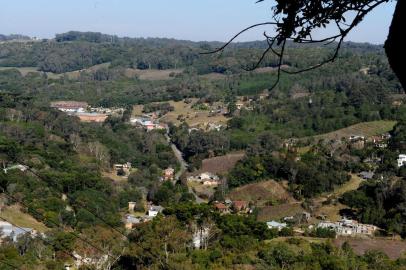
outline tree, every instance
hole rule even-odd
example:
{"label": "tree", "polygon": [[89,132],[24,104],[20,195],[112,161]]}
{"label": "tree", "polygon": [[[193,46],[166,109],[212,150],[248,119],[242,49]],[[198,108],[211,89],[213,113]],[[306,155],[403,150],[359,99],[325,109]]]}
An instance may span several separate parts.
{"label": "tree", "polygon": [[[247,70],[253,70],[260,66],[268,53],[270,53],[278,57],[278,74],[277,79],[270,89],[272,89],[278,85],[281,73],[296,74],[317,68],[329,62],[334,62],[345,39],[352,30],[373,10],[379,6],[391,0],[313,0],[309,1],[301,0],[275,0],[276,4],[273,8],[273,21],[255,24],[244,29],[238,33],[220,48],[202,54],[208,54],[221,52],[243,33],[258,27],[271,25],[275,27],[275,35],[270,35],[264,31],[264,36],[268,45],[256,64]],[[402,40],[403,35],[402,28],[404,24],[405,16],[401,17],[406,11],[406,4],[402,1],[397,1],[395,12],[389,31],[388,37],[385,43],[385,50],[391,67],[397,76],[404,89],[406,89],[406,77],[402,65],[404,63],[405,53],[402,47],[403,43]],[[293,70],[289,68],[283,68],[287,42],[306,44],[320,43],[327,45],[334,44],[334,49],[332,55],[319,63],[302,69]],[[329,25],[335,25],[337,30],[337,34],[319,39],[313,39],[312,34],[321,28],[326,28]],[[266,0],[259,0],[255,3],[263,2]]]}

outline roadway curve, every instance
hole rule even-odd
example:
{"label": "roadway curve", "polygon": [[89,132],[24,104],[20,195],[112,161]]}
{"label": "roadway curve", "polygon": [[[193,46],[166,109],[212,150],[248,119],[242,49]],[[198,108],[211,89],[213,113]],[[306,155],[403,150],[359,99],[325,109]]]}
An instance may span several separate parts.
{"label": "roadway curve", "polygon": [[[181,175],[185,173],[188,167],[188,163],[184,160],[182,152],[180,151],[174,143],[173,144],[169,135],[168,131],[165,135],[168,142],[171,146],[171,148],[174,154],[181,166],[180,165],[180,170],[176,173],[174,179],[175,177],[174,182],[178,181],[181,176]],[[197,195],[189,185],[188,184],[188,189],[191,194],[195,197],[196,203],[200,204],[203,203],[207,203]]]}

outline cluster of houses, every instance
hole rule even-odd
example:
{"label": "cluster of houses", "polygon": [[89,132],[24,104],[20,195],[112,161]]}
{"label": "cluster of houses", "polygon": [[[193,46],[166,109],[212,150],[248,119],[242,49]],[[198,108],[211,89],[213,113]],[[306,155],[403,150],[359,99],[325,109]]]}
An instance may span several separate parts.
{"label": "cluster of houses", "polygon": [[143,116],[141,117],[134,117],[130,119],[130,123],[135,126],[138,127],[146,129],[147,131],[158,130],[164,130],[168,127],[164,124],[162,124],[158,121],[151,117]]}
{"label": "cluster of houses", "polygon": [[330,229],[335,231],[337,235],[342,236],[373,236],[374,234],[379,228],[376,226],[368,224],[361,224],[354,220],[348,219],[344,217],[340,221],[334,222],[327,221],[323,222],[321,222],[316,226],[319,228],[323,228]]}
{"label": "cluster of houses", "polygon": [[223,202],[214,202],[213,206],[215,210],[222,214],[235,213],[247,213],[251,212],[251,210],[247,201],[232,201],[228,199],[227,199]]}
{"label": "cluster of houses", "polygon": [[351,135],[349,138],[350,145],[355,149],[362,149],[364,148],[366,143],[371,143],[377,148],[387,148],[388,146],[388,141],[391,137],[392,136],[388,133],[384,133],[384,134],[378,136],[374,136],[368,137],[356,135]]}
{"label": "cluster of houses", "polygon": [[124,111],[124,108],[111,108],[93,107],[89,106],[89,104],[85,102],[71,101],[56,101],[51,103],[51,107],[68,114],[74,116],[78,117],[83,122],[96,122],[101,123],[105,121],[109,115],[122,115]]}
{"label": "cluster of houses", "polygon": [[208,172],[203,172],[198,175],[194,176],[191,176],[187,177],[187,181],[200,183],[204,185],[205,186],[218,186],[220,183],[220,178],[216,175],[212,173]]}
{"label": "cluster of houses", "polygon": [[141,215],[137,215],[137,216],[133,214],[135,210],[136,206],[136,202],[128,202],[128,208],[129,214],[125,215],[124,224],[125,222],[125,228],[129,230],[133,229],[137,224],[148,222],[150,221],[165,209],[162,206],[156,205],[149,203],[147,207],[148,209],[146,213],[146,214]]}
{"label": "cluster of houses", "polygon": [[188,129],[188,132],[189,134],[193,132],[194,131],[200,131],[198,130],[207,131],[220,131],[225,128],[225,125],[218,123],[209,122],[206,122],[199,124],[192,127]]}

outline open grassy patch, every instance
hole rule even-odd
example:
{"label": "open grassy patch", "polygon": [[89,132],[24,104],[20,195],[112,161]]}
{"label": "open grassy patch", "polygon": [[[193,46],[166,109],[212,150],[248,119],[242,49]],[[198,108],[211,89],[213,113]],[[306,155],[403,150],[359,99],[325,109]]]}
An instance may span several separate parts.
{"label": "open grassy patch", "polygon": [[40,232],[44,232],[48,230],[48,229],[44,224],[39,222],[31,216],[21,211],[21,209],[19,205],[15,204],[16,205],[9,206],[4,209],[0,211],[0,217],[7,219],[7,220],[16,225],[21,227],[28,228],[32,228]]}

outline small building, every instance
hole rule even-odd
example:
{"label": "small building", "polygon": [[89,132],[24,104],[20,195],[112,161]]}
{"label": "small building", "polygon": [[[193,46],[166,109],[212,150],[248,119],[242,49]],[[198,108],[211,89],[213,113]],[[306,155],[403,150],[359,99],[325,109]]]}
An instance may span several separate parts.
{"label": "small building", "polygon": [[406,164],[406,154],[399,154],[397,161],[398,165],[398,167],[401,167]]}
{"label": "small building", "polygon": [[214,203],[214,208],[219,212],[225,214],[223,213],[228,213],[229,211],[229,209],[225,204],[221,203],[216,203],[215,205]]}
{"label": "small building", "polygon": [[212,173],[208,172],[204,172],[196,176],[191,176],[187,178],[188,181],[192,181],[199,182],[204,184],[206,182],[207,185],[218,185],[218,183],[220,180],[218,176]]}
{"label": "small building", "polygon": [[249,211],[249,205],[247,201],[233,201],[232,206],[233,210],[237,212],[245,212]]}
{"label": "small building", "polygon": [[129,162],[127,162],[123,164],[114,164],[114,167],[113,165],[115,172],[116,170],[117,175],[121,174],[120,173],[120,172],[125,174],[121,176],[125,176],[129,174],[131,170],[132,166],[133,165]]}
{"label": "small building", "polygon": [[287,224],[286,223],[282,223],[274,221],[271,221],[266,223],[269,229],[278,229],[276,230],[281,231],[282,229],[287,227]]}
{"label": "small building", "polygon": [[160,212],[161,214],[164,209],[162,206],[159,206],[151,205],[148,211],[148,216],[154,218],[152,217],[156,217]]}
{"label": "small building", "polygon": [[129,230],[130,230],[134,228],[134,225],[141,223],[141,220],[138,218],[132,215],[126,215],[125,222],[125,228]]}

